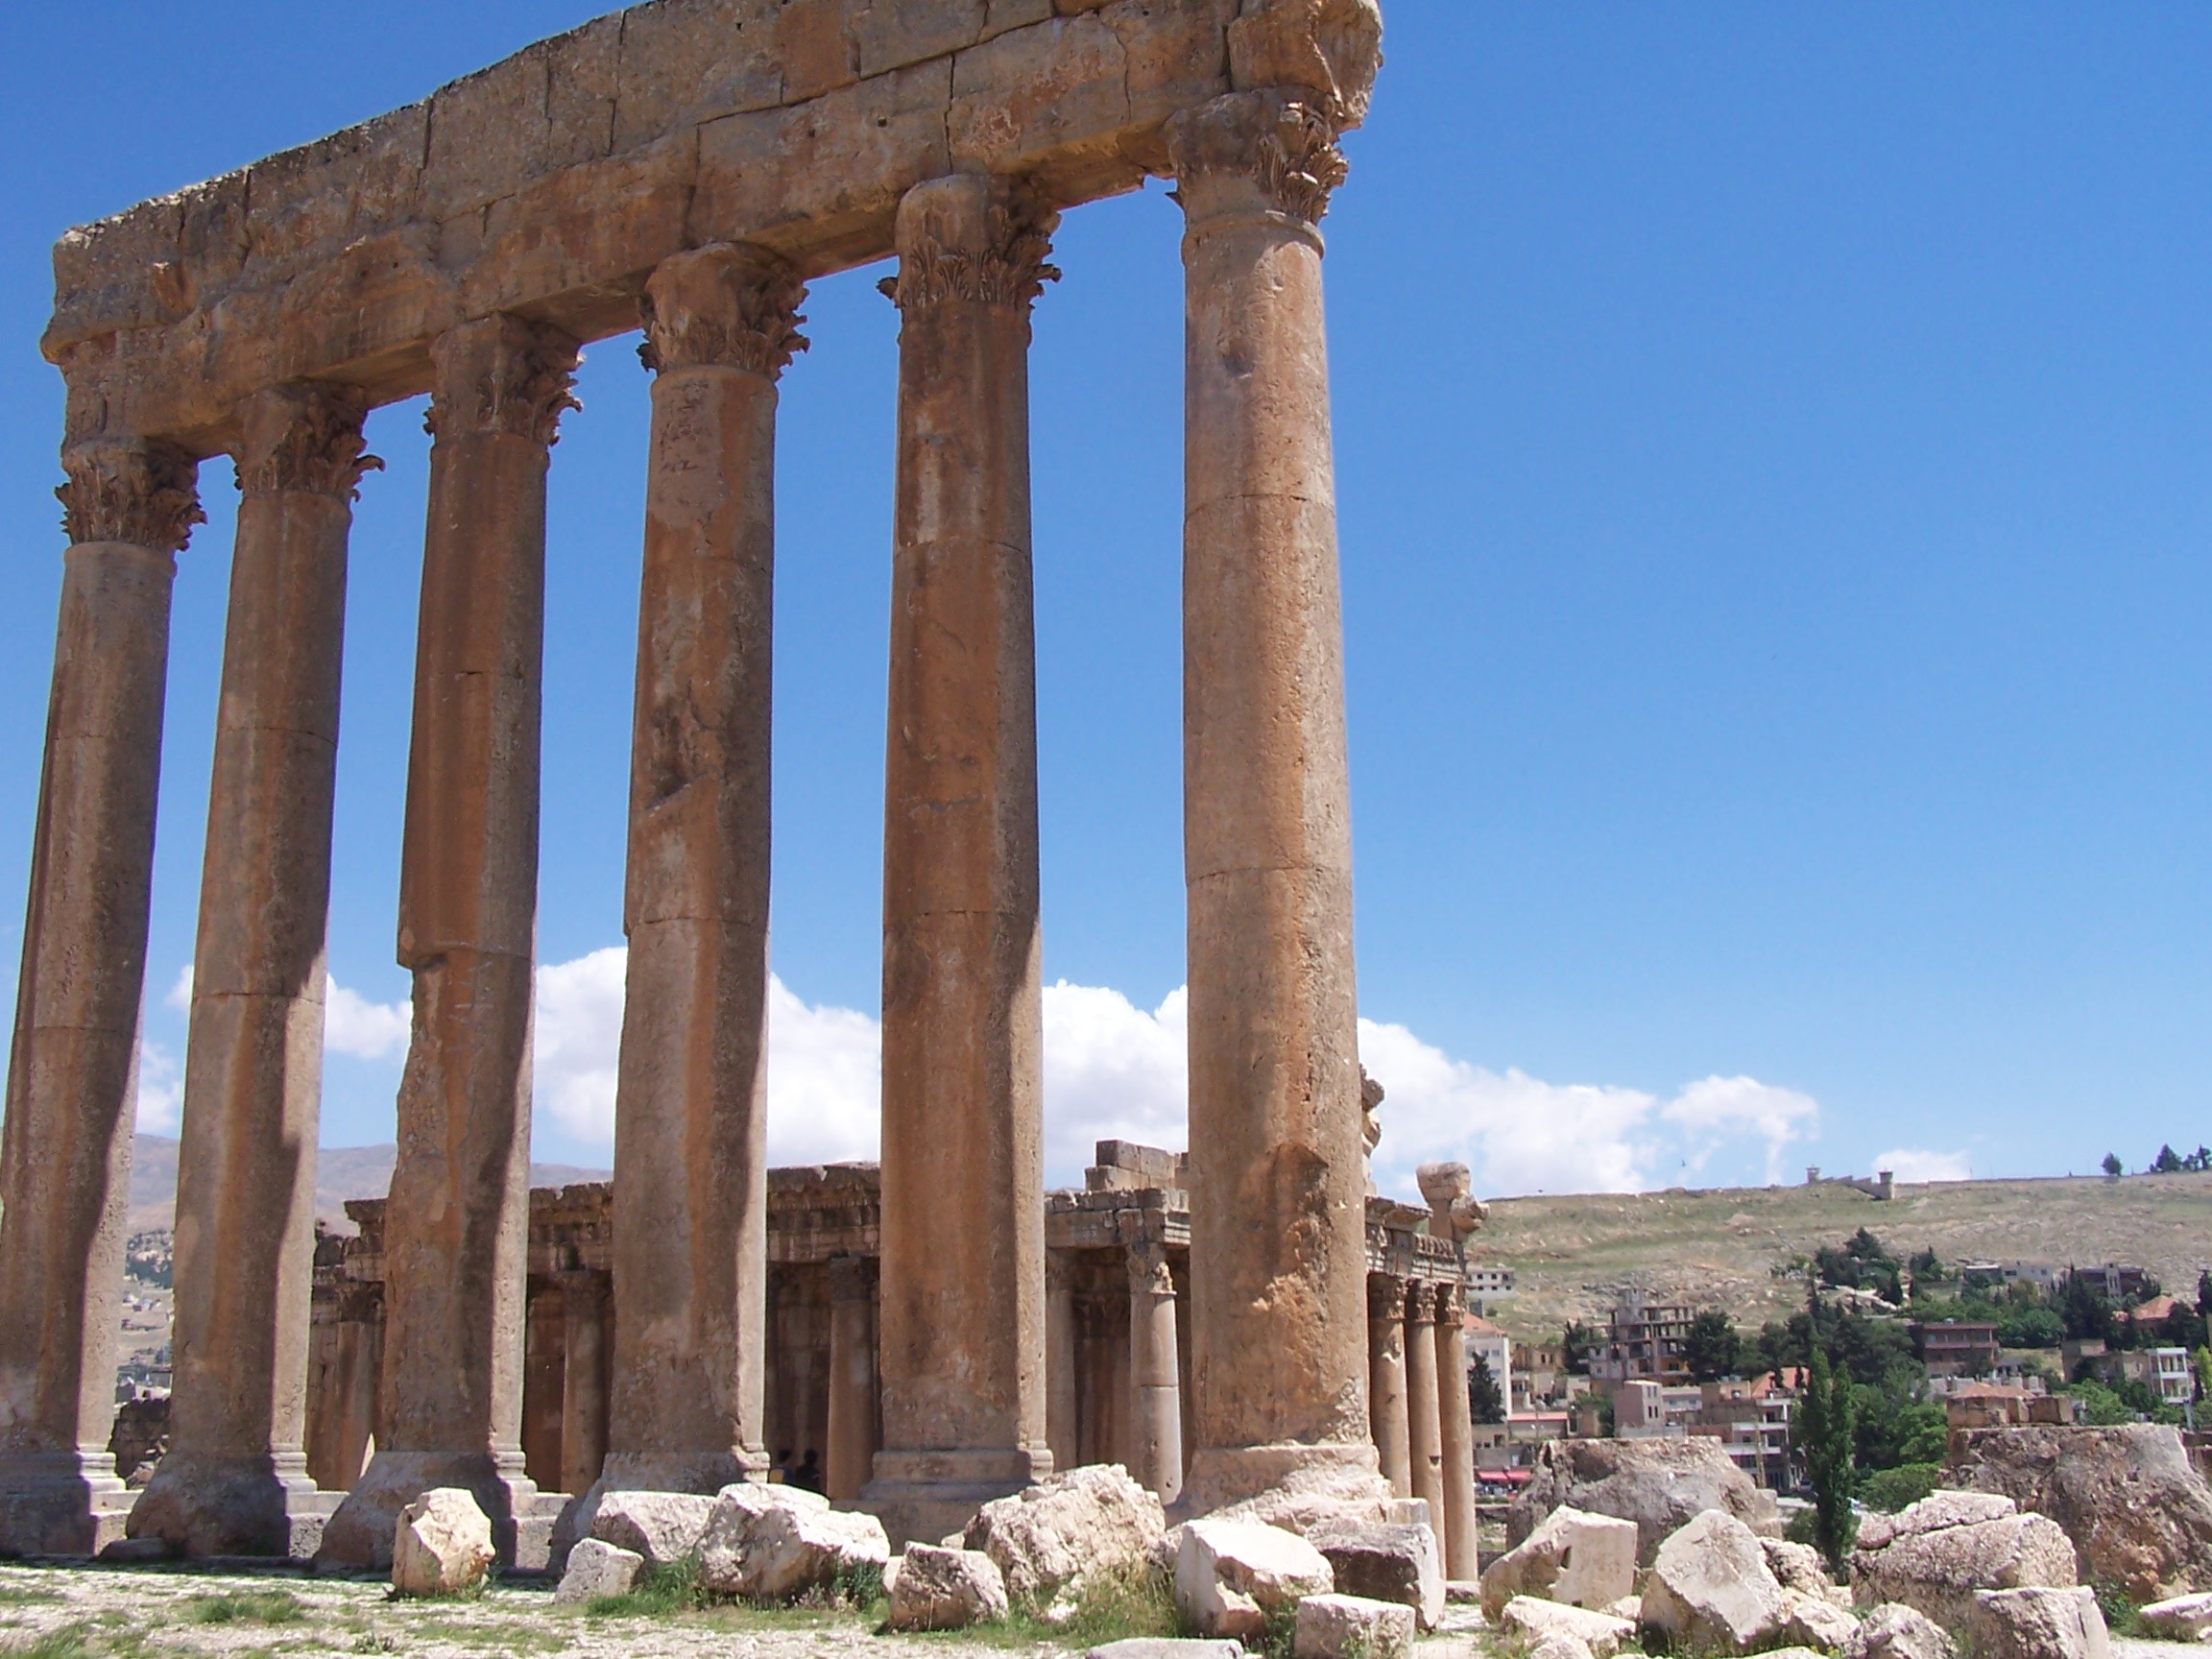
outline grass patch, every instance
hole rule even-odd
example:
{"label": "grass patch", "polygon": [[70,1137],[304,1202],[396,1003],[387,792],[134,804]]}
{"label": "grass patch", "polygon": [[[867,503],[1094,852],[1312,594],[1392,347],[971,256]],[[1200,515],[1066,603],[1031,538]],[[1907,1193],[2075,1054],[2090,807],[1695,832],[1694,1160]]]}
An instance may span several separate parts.
{"label": "grass patch", "polygon": [[190,1596],[180,1603],[186,1619],[193,1623],[206,1624],[240,1623],[274,1624],[299,1623],[305,1617],[305,1609],[297,1597],[288,1591],[276,1590]]}
{"label": "grass patch", "polygon": [[33,1637],[14,1639],[0,1645],[0,1653],[14,1659],[91,1659],[101,1650],[94,1645],[88,1625],[77,1623]]}
{"label": "grass patch", "polygon": [[953,1634],[1004,1647],[1026,1647],[1047,1643],[1082,1649],[1127,1638],[1171,1638],[1190,1635],[1174,1605],[1170,1582],[1144,1563],[1119,1572],[1094,1575],[1076,1594],[1065,1618],[1050,1619],[1044,1608],[1018,1606],[1009,1619],[996,1625],[976,1626]]}
{"label": "grass patch", "polygon": [[389,1634],[372,1628],[355,1636],[349,1648],[351,1652],[365,1654],[389,1653],[397,1650],[398,1644],[396,1638]]}
{"label": "grass patch", "polygon": [[12,1586],[0,1586],[0,1604],[18,1604],[54,1601],[61,1599],[58,1593],[50,1590]]}
{"label": "grass patch", "polygon": [[2142,1638],[2150,1635],[2141,1619],[2141,1607],[2120,1584],[2109,1580],[2094,1580],[2093,1587],[2095,1597],[2110,1634],[2113,1638]]}
{"label": "grass patch", "polygon": [[708,1604],[708,1594],[699,1580],[696,1562],[688,1557],[679,1562],[648,1566],[631,1592],[594,1597],[586,1603],[585,1616],[592,1619],[663,1617],[699,1610]]}
{"label": "grass patch", "polygon": [[546,1630],[529,1623],[504,1620],[474,1624],[445,1621],[426,1622],[415,1626],[410,1634],[428,1639],[442,1640],[462,1647],[493,1648],[511,1653],[544,1653],[565,1650],[569,1643],[564,1632]]}

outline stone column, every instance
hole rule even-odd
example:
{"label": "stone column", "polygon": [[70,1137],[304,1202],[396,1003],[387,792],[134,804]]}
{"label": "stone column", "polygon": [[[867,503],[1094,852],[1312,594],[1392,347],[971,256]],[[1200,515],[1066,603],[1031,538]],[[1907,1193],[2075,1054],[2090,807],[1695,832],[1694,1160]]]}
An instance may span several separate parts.
{"label": "stone column", "polygon": [[1167,1505],[1179,1501],[1184,1478],[1175,1290],[1164,1245],[1148,1241],[1131,1245],[1128,1260],[1130,1282],[1130,1375],[1135,1460],[1131,1473]]}
{"label": "stone column", "polygon": [[1468,1381],[1469,1369],[1463,1323],[1464,1292],[1459,1285],[1437,1285],[1434,1334],[1439,1395],[1442,1468],[1442,1508],[1435,1518],[1448,1579],[1465,1581],[1479,1579],[1474,1439]]}
{"label": "stone column", "polygon": [[366,398],[342,388],[294,384],[254,395],[240,408],[239,504],[201,894],[176,1208],[174,1367],[169,1450],[132,1510],[130,1535],[162,1539],[186,1555],[311,1555],[328,1508],[305,1471],[304,1420],[325,972],[325,955],[350,505],[362,470],[381,464],[362,454]]}
{"label": "stone column", "polygon": [[1368,1333],[1369,1338],[1371,1435],[1378,1452],[1381,1472],[1395,1497],[1412,1496],[1405,1342],[1406,1281],[1391,1275],[1372,1274],[1368,1280]]}
{"label": "stone column", "polygon": [[609,1286],[606,1276],[590,1270],[575,1270],[561,1276],[565,1322],[561,1460],[563,1491],[582,1495],[599,1480],[607,1455],[610,1415],[606,1320]]}
{"label": "stone column", "polygon": [[1047,1405],[1047,1438],[1056,1470],[1075,1467],[1079,1460],[1078,1337],[1073,1281],[1074,1259],[1069,1251],[1048,1251],[1046,1271],[1046,1320]]}
{"label": "stone column", "polygon": [[1379,1493],[1360,1338],[1365,1240],[1341,643],[1318,217],[1343,170],[1331,125],[1315,108],[1275,91],[1231,94],[1169,121],[1168,149],[1186,219],[1185,826],[1188,923],[1190,1167],[1197,1447],[1187,1488],[1200,1513],[1297,1479],[1358,1497]]}
{"label": "stone column", "polygon": [[0,1156],[0,1551],[86,1552],[121,1537],[128,1504],[107,1446],[114,1410],[114,1351],[120,1292],[175,556],[200,520],[194,458],[161,443],[104,438],[64,451],[65,560]]}
{"label": "stone column", "polygon": [[1441,1539],[1443,1528],[1442,1450],[1434,1322],[1435,1299],[1433,1283],[1416,1278],[1408,1282],[1407,1326],[1405,1340],[1409,1464],[1412,1496],[1427,1501],[1431,1522]]}
{"label": "stone column", "polygon": [[876,1274],[872,1261],[859,1257],[837,1257],[829,1262],[830,1291],[830,1364],[825,1482],[829,1498],[846,1503],[858,1497],[871,1475],[877,1445]]}
{"label": "stone column", "polygon": [[613,1194],[614,1276],[620,1306],[605,1486],[707,1493],[768,1474],[763,1437],[766,1248],[765,1032],[768,964],[774,444],[779,374],[804,342],[795,332],[804,285],[777,257],[756,250],[720,246],[669,258],[647,284],[643,359],[655,373],[635,707],[625,919],[629,951],[617,1093]]}
{"label": "stone column", "polygon": [[1046,1420],[1040,1061],[1042,1038],[1027,389],[1028,310],[1046,276],[1052,214],[1038,212],[1010,181],[967,174],[915,185],[897,212],[900,275],[885,285],[902,313],[886,799],[883,1004],[881,1355],[884,1445],[861,1502],[881,1516],[895,1540],[939,1537],[964,1523],[980,1503],[1021,1488],[1051,1469]]}
{"label": "stone column", "polygon": [[532,987],[537,884],[545,485],[548,458],[578,354],[572,339],[507,315],[459,325],[433,343],[432,451],[401,876],[398,960],[414,974],[412,1038],[397,1099],[397,1155],[385,1224],[387,1339],[376,1456],[328,1525],[319,1560],[353,1569],[387,1566],[398,1509],[430,1486],[469,1487],[492,1517],[502,1558],[515,1559],[517,1522],[539,1508],[519,1447],[526,1272]]}

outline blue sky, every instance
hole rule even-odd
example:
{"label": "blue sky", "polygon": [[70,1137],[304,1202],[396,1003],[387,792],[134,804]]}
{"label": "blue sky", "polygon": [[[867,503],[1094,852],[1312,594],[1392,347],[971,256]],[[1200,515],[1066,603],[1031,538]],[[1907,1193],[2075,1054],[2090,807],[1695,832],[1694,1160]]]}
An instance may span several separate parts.
{"label": "blue sky", "polygon": [[[1393,0],[1375,108],[1327,226],[1366,1054],[1386,1084],[1384,1175],[1401,1185],[1414,1156],[1466,1155],[1487,1191],[1756,1180],[1912,1152],[1905,1172],[2055,1173],[2207,1138],[2212,538],[2211,12],[2178,6],[1541,7]],[[1159,186],[1068,217],[1036,323],[1033,383],[1046,975],[1052,1173],[1069,1176],[1093,1133],[1180,1134],[1179,219]],[[0,22],[0,524],[15,556],[0,565],[0,949],[17,950],[62,543],[54,504],[60,381],[36,354],[61,229],[376,113],[602,9],[584,2],[204,3],[181,30],[171,7],[89,0]],[[859,272],[816,284],[779,433],[775,1147],[791,1158],[865,1152],[873,1077],[896,314]],[[627,338],[592,348],[554,462],[548,603],[539,1155],[600,1164],[618,998],[623,823],[647,388]],[[426,441],[413,404],[380,412],[354,537],[330,960],[338,983],[323,1139],[388,1139],[406,980],[392,955]],[[231,517],[228,466],[202,469],[209,520],[180,563],[146,1024],[151,1121],[186,1037],[175,981],[190,957]]]}

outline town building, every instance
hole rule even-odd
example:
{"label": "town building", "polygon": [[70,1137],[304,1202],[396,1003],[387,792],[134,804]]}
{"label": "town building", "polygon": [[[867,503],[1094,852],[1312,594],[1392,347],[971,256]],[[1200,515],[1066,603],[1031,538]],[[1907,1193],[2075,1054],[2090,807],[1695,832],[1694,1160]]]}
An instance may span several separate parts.
{"label": "town building", "polygon": [[1914,1321],[1909,1327],[1916,1354],[1933,1376],[1975,1376],[1986,1373],[1996,1362],[1999,1350],[1994,1323],[1950,1320],[1937,1323]]}
{"label": "town building", "polygon": [[1653,1302],[1632,1291],[1616,1306],[1609,1319],[1607,1339],[1603,1352],[1592,1358],[1592,1377],[1612,1385],[1638,1380],[1659,1382],[1688,1382],[1687,1345],[1693,1311],[1684,1304]]}

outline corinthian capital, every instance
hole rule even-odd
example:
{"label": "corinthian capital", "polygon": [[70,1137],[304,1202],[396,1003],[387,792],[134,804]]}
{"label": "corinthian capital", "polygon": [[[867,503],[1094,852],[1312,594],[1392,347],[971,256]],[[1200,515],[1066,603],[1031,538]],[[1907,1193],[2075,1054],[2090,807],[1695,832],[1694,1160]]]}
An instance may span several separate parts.
{"label": "corinthian capital", "polygon": [[1305,226],[1316,225],[1326,211],[1329,196],[1346,178],[1346,162],[1334,143],[1337,128],[1320,103],[1280,89],[1232,93],[1173,116],[1166,127],[1169,156],[1177,181],[1176,195],[1191,224],[1240,213],[1268,212]]}
{"label": "corinthian capital", "polygon": [[266,390],[246,399],[240,407],[241,442],[236,460],[237,487],[248,496],[298,492],[351,500],[363,473],[383,469],[381,459],[365,453],[363,429],[368,408],[367,396],[354,389],[317,383],[296,382]]}
{"label": "corinthian capital", "polygon": [[70,446],[61,458],[68,481],[55,491],[64,509],[63,524],[72,543],[119,542],[172,555],[186,546],[192,526],[205,521],[197,493],[197,462],[187,451],[163,442],[124,439],[97,439]]}
{"label": "corinthian capital", "polygon": [[1165,1247],[1157,1241],[1143,1240],[1132,1244],[1128,1249],[1127,1264],[1132,1294],[1172,1297],[1175,1292],[1171,1268]]}
{"label": "corinthian capital", "polygon": [[721,245],[673,256],[658,266],[639,303],[646,336],[638,350],[645,367],[655,372],[699,367],[730,367],[775,379],[808,341],[797,331],[806,286],[784,261],[769,251],[738,245]]}
{"label": "corinthian capital", "polygon": [[1043,207],[1021,181],[984,175],[955,175],[924,182],[905,193],[895,222],[900,273],[878,286],[903,312],[954,301],[1027,310],[1046,281],[1057,280],[1061,273],[1046,261],[1059,215]]}
{"label": "corinthian capital", "polygon": [[431,345],[436,388],[424,426],[437,440],[471,434],[504,434],[526,438],[549,447],[557,439],[560,414],[580,407],[570,389],[581,351],[577,342],[558,330],[504,314],[453,326]]}
{"label": "corinthian capital", "polygon": [[1261,88],[1293,89],[1316,105],[1336,132],[1354,129],[1363,120],[1381,63],[1382,18],[1378,0],[1244,0],[1240,15],[1227,27],[1232,85],[1240,91]]}

